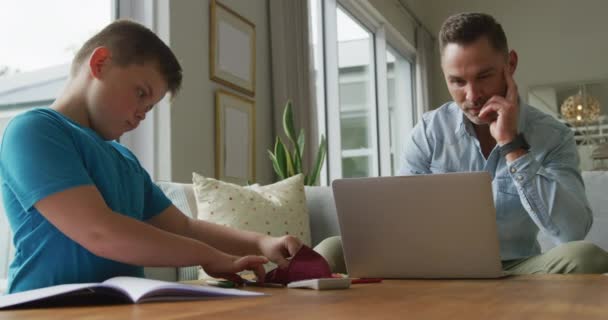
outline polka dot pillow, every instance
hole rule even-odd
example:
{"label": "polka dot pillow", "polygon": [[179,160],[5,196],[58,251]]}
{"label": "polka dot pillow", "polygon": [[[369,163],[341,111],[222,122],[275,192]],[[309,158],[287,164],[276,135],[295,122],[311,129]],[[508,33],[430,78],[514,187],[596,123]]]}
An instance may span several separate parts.
{"label": "polka dot pillow", "polygon": [[309,218],[304,190],[303,175],[294,176],[270,185],[263,186],[257,185],[241,186],[205,177],[193,172],[193,188],[195,193],[198,211],[198,218],[207,221],[243,230],[253,231],[273,236],[293,235],[301,239],[303,243],[310,246],[311,240]]}

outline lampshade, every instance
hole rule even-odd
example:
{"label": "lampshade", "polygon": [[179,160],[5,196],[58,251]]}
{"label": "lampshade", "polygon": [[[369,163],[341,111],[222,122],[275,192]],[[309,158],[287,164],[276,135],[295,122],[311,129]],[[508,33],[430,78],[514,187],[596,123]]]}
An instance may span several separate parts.
{"label": "lampshade", "polygon": [[574,125],[584,125],[598,120],[600,113],[600,103],[595,97],[585,94],[583,89],[576,94],[569,97],[565,100],[561,106],[561,113],[563,118],[570,123]]}

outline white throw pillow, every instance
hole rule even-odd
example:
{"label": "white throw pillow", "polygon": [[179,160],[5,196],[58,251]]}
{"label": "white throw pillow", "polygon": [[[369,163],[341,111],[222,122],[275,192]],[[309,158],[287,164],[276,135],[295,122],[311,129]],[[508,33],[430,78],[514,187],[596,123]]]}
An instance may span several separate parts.
{"label": "white throw pillow", "polygon": [[267,186],[253,185],[245,187],[209,178],[193,173],[193,186],[196,198],[199,219],[243,230],[253,231],[273,236],[293,235],[301,239],[304,244],[311,246],[311,235],[303,181],[305,177],[300,174]]}

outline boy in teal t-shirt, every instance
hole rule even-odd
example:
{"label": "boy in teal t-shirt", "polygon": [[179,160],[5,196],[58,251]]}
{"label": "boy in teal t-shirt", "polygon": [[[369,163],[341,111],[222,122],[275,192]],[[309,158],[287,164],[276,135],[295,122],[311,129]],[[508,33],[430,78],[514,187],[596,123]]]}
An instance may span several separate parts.
{"label": "boy in teal t-shirt", "polygon": [[143,276],[142,266],[180,266],[201,265],[208,274],[220,276],[250,269],[263,279],[263,265],[269,259],[282,266],[288,265],[286,257],[294,254],[302,244],[297,238],[290,236],[275,238],[260,234],[236,230],[190,218],[179,211],[151,180],[134,155],[124,147],[113,141],[126,132],[136,128],[147,112],[170,91],[173,96],[180,88],[182,70],[171,50],[151,31],[133,21],[119,20],[109,25],[85,43],[73,60],[69,81],[64,91],[49,109],[34,109],[14,118],[6,128],[0,149],[0,175],[5,210],[14,236],[15,256],[9,270],[9,293],[66,283],[99,282],[114,276]]}

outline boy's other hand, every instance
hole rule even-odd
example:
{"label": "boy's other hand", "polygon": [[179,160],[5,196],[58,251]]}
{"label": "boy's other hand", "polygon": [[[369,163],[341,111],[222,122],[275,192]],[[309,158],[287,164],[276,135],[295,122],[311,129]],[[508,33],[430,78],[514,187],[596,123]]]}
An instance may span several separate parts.
{"label": "boy's other hand", "polygon": [[265,236],[260,239],[259,244],[259,248],[262,254],[267,257],[281,268],[286,268],[289,264],[289,260],[286,259],[293,256],[300,250],[302,244],[301,240],[290,235],[279,237],[275,237]]}
{"label": "boy's other hand", "polygon": [[216,278],[225,278],[229,280],[237,277],[236,273],[246,270],[249,270],[254,272],[258,280],[263,282],[265,278],[265,272],[263,265],[269,261],[266,257],[256,256],[251,255],[240,257],[226,254],[222,254],[219,259],[214,260],[203,267],[204,271],[209,275]]}

